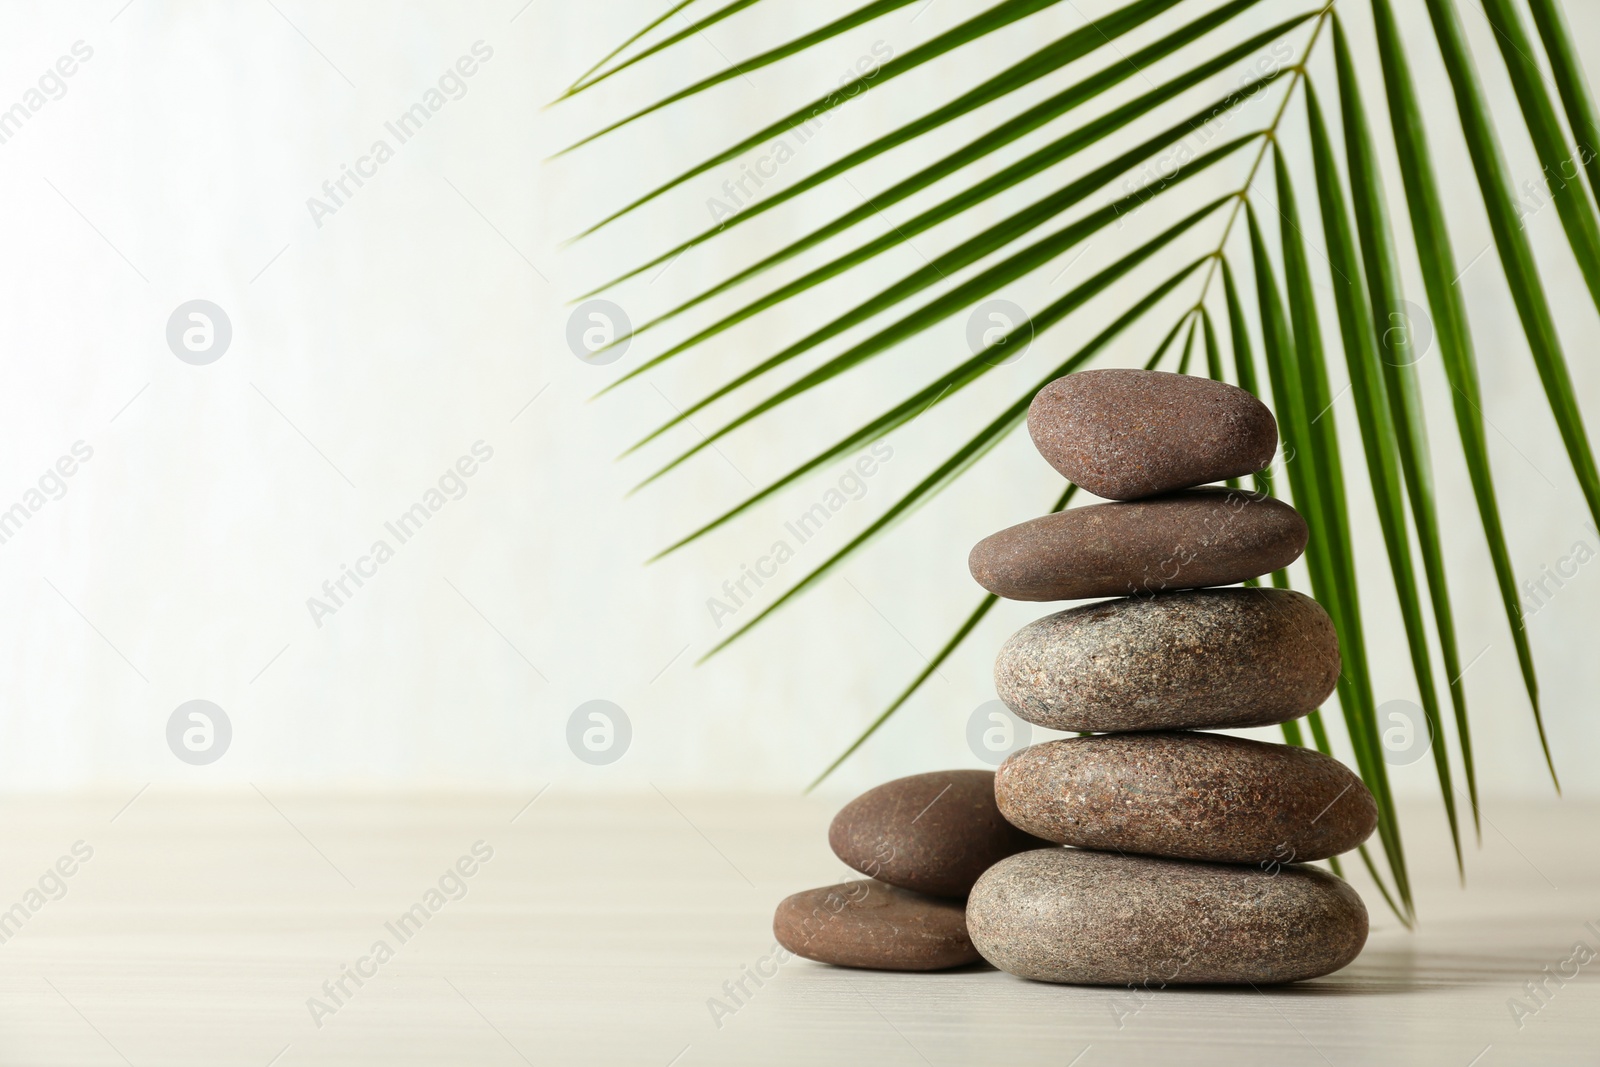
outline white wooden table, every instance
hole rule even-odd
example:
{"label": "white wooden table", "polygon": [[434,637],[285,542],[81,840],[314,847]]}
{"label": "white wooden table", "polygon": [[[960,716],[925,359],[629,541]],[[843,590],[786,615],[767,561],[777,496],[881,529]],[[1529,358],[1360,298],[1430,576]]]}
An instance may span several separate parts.
{"label": "white wooden table", "polygon": [[[1167,991],[1141,1002],[1120,991],[1034,985],[985,968],[922,977],[834,969],[796,960],[759,984],[745,975],[771,950],[771,907],[787,892],[844,878],[824,839],[835,800],[653,793],[623,798],[588,798],[556,783],[541,795],[310,796],[281,786],[211,795],[156,786],[139,793],[0,799],[0,923],[0,1065],[206,1065],[622,1063],[648,1065],[825,1063],[1058,1065],[1145,1064],[1600,1064],[1600,961],[1566,964],[1580,940],[1600,953],[1600,807],[1578,803],[1489,805],[1483,848],[1469,856],[1469,889],[1458,889],[1438,816],[1424,811],[1409,836],[1423,922],[1416,934],[1401,930],[1362,881],[1375,926],[1365,954],[1340,975],[1288,989]],[[1541,1000],[1523,984],[1545,978]],[[397,922],[416,903],[421,917]],[[371,955],[381,940],[393,958]]]}

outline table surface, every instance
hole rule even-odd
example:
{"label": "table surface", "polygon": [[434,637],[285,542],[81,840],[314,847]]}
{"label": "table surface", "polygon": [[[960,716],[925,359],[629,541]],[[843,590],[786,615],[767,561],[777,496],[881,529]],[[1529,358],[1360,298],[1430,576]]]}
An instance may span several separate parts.
{"label": "table surface", "polygon": [[825,846],[834,800],[662,792],[616,797],[587,796],[558,784],[529,794],[314,795],[276,787],[204,794],[160,786],[118,794],[4,798],[0,829],[0,1065],[41,1065],[610,1064],[670,1065],[815,1063],[1068,1065],[1133,1064],[1600,1064],[1600,956],[1600,856],[1594,846],[1600,806],[1576,802],[1492,804],[1460,888],[1440,817],[1426,809],[1406,825],[1422,923],[1415,933],[1400,928],[1367,882],[1356,879],[1375,921],[1366,951],[1346,971],[1289,988],[1170,990],[1135,999],[1126,991],[1031,984],[983,966],[929,976],[835,969],[796,959],[759,983],[745,976],[771,950],[770,911],[784,894],[848,876]]}

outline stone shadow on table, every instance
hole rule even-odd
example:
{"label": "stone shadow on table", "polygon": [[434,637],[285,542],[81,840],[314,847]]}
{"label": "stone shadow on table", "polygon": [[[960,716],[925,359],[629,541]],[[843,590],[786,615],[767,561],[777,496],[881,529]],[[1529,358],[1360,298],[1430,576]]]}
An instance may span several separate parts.
{"label": "stone shadow on table", "polygon": [[1402,945],[1370,946],[1348,967],[1323,978],[1285,985],[1260,987],[1264,992],[1299,997],[1395,995],[1517,983],[1528,975],[1528,960],[1468,951],[1442,951]]}
{"label": "stone shadow on table", "polygon": [[[1484,953],[1447,952],[1396,945],[1368,947],[1350,966],[1325,977],[1287,984],[1238,985],[1234,984],[1175,984],[1152,993],[1214,993],[1254,996],[1260,993],[1301,998],[1398,995],[1510,984],[1515,985],[1529,974],[1529,961]],[[1033,989],[1059,988],[1086,991],[1122,992],[1124,987],[1062,984],[1011,978]],[[948,975],[1004,974],[985,962],[925,974],[921,977]]]}
{"label": "stone shadow on table", "polygon": [[999,969],[981,959],[969,964],[924,971],[899,970],[890,968],[862,967],[821,962],[800,957],[795,961],[811,965],[819,975],[835,971],[854,976],[869,976],[902,977],[923,981],[949,976],[969,976],[989,973],[1000,974]]}
{"label": "stone shadow on table", "polygon": [[[1368,947],[1349,967],[1324,977],[1295,983],[1250,985],[1220,984],[1175,984],[1152,993],[1219,993],[1253,996],[1259,993],[1300,998],[1397,995],[1515,983],[1527,975],[1528,961],[1484,954],[1420,950],[1405,945]],[[814,963],[819,975],[835,971],[851,975],[913,978],[921,982],[946,976],[963,977],[989,974],[1020,983],[1033,990],[1063,989],[1119,993],[1124,987],[1062,984],[1013,978],[982,960],[971,964],[925,972],[901,972]]]}

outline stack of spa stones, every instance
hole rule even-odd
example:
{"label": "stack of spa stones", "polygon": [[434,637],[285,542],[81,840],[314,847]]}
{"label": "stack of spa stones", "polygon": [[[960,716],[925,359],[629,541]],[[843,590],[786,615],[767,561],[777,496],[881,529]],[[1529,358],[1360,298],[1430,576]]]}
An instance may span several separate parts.
{"label": "stack of spa stones", "polygon": [[[970,554],[971,573],[992,594],[1023,601],[1100,600],[1035,621],[1006,641],[994,669],[999,695],[1016,714],[1035,725],[1083,735],[1032,746],[1010,756],[994,777],[992,804],[1002,821],[983,823],[976,771],[926,775],[881,786],[840,812],[830,837],[840,858],[876,879],[855,904],[842,885],[793,897],[778,910],[779,940],[798,954],[846,965],[928,969],[983,959],[1015,975],[1053,982],[1144,985],[1287,982],[1327,974],[1351,962],[1366,941],[1367,915],[1358,895],[1339,878],[1303,864],[1354,849],[1376,828],[1376,805],[1362,782],[1339,762],[1312,750],[1196,731],[1274,725],[1308,714],[1333,692],[1341,667],[1336,631],[1317,602],[1287,589],[1235,586],[1290,565],[1304,551],[1308,528],[1292,507],[1264,495],[1207,484],[1262,471],[1278,449],[1276,422],[1256,397],[1221,382],[1161,372],[1104,369],[1071,375],[1047,385],[1029,407],[1028,426],[1037,450],[1068,480],[1109,501],[1045,516],[987,537]],[[923,795],[962,774],[973,776],[963,838],[942,842],[920,827],[943,803]],[[940,952],[907,950],[934,927],[932,897],[901,896],[877,883],[968,900],[942,912]],[[879,932],[840,950],[877,914]],[[812,936],[802,944],[790,920],[804,912]],[[950,876],[937,887],[918,878]]]}

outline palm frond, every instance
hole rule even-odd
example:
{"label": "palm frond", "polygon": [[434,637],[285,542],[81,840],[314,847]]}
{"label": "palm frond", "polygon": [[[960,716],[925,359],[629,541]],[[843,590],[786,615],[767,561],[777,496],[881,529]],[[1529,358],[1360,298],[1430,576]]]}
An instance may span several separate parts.
{"label": "palm frond", "polygon": [[[663,344],[606,388],[607,392],[840,278],[869,279],[887,254],[935,227],[960,228],[960,239],[926,266],[848,299],[795,342],[751,360],[628,449],[651,447],[694,414],[735,399],[791,361],[817,351],[823,359],[789,383],[740,405],[708,435],[671,455],[642,482],[649,485],[716,441],[858,369],[1007,286],[1023,281],[1159,197],[1176,218],[1005,337],[1039,336],[1069,318],[1089,341],[1069,354],[831,555],[706,653],[712,656],[851,559],[865,545],[955,482],[1020,424],[1036,389],[1106,353],[1125,332],[1193,281],[1199,286],[1150,357],[1154,367],[1176,349],[1180,371],[1204,361],[1204,373],[1272,399],[1286,445],[1282,465],[1254,476],[1256,489],[1287,494],[1312,528],[1304,573],[1338,628],[1345,662],[1336,693],[1348,751],[1378,803],[1382,867],[1365,847],[1359,857],[1402,922],[1411,922],[1415,908],[1373,695],[1375,649],[1368,644],[1354,510],[1373,508],[1406,641],[1404,656],[1421,698],[1458,865],[1464,871],[1452,759],[1441,690],[1449,692],[1454,740],[1477,828],[1478,789],[1457,623],[1444,561],[1444,496],[1434,480],[1413,320],[1398,264],[1413,247],[1475,508],[1547,766],[1556,775],[1487,443],[1478,361],[1410,55],[1428,40],[1403,40],[1389,0],[1370,0],[1380,86],[1362,86],[1352,43],[1329,0],[1299,11],[1301,0],[1214,0],[1197,18],[1157,35],[1154,28],[1178,0],[1135,0],[996,69],[812,172],[614,276],[593,297],[864,167],[890,165],[899,147],[927,137],[928,158],[854,208],[806,228],[737,271],[642,319],[631,340],[704,306],[1035,133],[1060,123],[1044,145],[924,207],[889,233],[850,245],[781,285],[741,298],[681,339]],[[1600,121],[1558,0],[1527,0],[1537,46],[1516,0],[1484,0],[1485,12],[1574,262],[1600,310]],[[1544,281],[1522,224],[1502,148],[1453,0],[1425,0],[1432,42],[1438,47],[1507,289],[1588,512],[1600,523],[1600,480]],[[1028,18],[1048,19],[1056,0],[1003,0],[654,186],[586,231],[590,232],[920,66],[937,61],[953,71],[950,54]],[[662,551],[697,541],[837,458],[929,413],[993,369],[990,350],[954,365]],[[1281,92],[1268,120],[1131,195],[1104,197],[1107,187],[1265,91]],[[906,6],[881,0],[698,81],[606,125],[583,143]],[[1121,306],[1090,315],[1089,304],[1220,212],[1226,208],[1215,248]],[[734,0],[676,32],[651,38],[681,3],[575,81],[567,97],[621,74],[750,4]],[[931,142],[954,123],[1104,53],[1106,64],[948,148]],[[1193,109],[1181,102],[1213,79],[1310,22],[1301,56]],[[817,780],[860,749],[981,626],[995,600],[983,598],[946,643]],[[1184,181],[1257,146],[1237,191],[1184,209]],[[1052,190],[997,222],[981,221],[980,205],[1044,175]],[[1286,741],[1335,751],[1322,712],[1283,727]],[[1334,371],[1347,378],[1358,440],[1342,440],[1335,423]],[[1307,67],[1320,41],[1331,41],[1331,76],[1319,82],[1336,106],[1328,116]],[[1111,139],[1131,146],[1106,163],[1071,171],[1085,150]],[[1303,216],[1289,156],[1305,158],[1316,210]],[[1393,144],[1375,137],[1363,93],[1381,94]],[[1123,103],[1101,106],[1109,92],[1139,73],[1151,86]],[[1290,4],[1277,25],[1251,33],[1245,12]],[[1386,172],[1399,174],[1406,209],[1391,216],[1384,194]],[[1372,497],[1349,492],[1345,462],[1361,463]],[[1303,83],[1305,136],[1283,122]],[[1316,281],[1308,247],[1326,249],[1327,286]],[[1128,53],[1115,42],[1143,28],[1151,40]],[[1338,352],[1324,352],[1322,323],[1337,322]],[[865,338],[841,344],[846,331],[883,319]],[[1229,244],[1242,218],[1243,255]],[[1541,44],[1551,72],[1547,79],[1534,55]],[[1220,310],[1207,302],[1220,275]],[[1248,271],[1246,300],[1234,267]]]}

